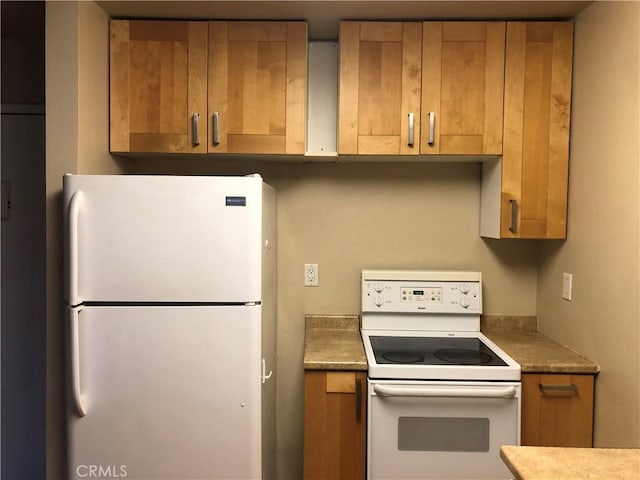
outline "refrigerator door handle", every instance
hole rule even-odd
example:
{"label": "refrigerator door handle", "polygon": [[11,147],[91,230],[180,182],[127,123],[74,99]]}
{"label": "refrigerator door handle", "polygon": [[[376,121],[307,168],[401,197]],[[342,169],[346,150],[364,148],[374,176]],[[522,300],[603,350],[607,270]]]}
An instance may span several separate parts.
{"label": "refrigerator door handle", "polygon": [[79,333],[79,312],[83,309],[79,308],[70,308],[70,315],[71,353],[72,389],[72,398],[78,414],[81,418],[86,415],[86,398],[81,394],[80,373],[80,356]]}
{"label": "refrigerator door handle", "polygon": [[78,230],[80,210],[83,199],[83,192],[79,190],[73,194],[70,201],[69,212],[69,304],[73,306],[77,305],[81,303],[78,293],[78,280],[79,234]]}
{"label": "refrigerator door handle", "polygon": [[267,380],[271,378],[273,374],[273,372],[271,369],[267,375],[266,370],[266,361],[263,357],[262,362],[262,383],[265,384]]}

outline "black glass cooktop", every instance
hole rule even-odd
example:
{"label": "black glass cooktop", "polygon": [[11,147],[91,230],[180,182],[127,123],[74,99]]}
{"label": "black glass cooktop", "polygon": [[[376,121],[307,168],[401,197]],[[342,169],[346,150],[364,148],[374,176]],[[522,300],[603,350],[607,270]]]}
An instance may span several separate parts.
{"label": "black glass cooktop", "polygon": [[427,365],[460,365],[507,366],[507,364],[479,339],[462,337],[407,337],[385,336],[369,336],[369,337],[377,364],[404,364]]}

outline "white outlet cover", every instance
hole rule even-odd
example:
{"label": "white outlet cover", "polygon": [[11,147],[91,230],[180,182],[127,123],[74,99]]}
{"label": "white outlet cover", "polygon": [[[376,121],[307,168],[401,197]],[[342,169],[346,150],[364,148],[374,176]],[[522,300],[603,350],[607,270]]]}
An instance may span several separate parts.
{"label": "white outlet cover", "polygon": [[305,264],[304,269],[304,286],[319,286],[318,273],[318,264]]}
{"label": "white outlet cover", "polygon": [[568,273],[563,273],[563,291],[562,295],[565,300],[571,301],[572,293],[572,274]]}

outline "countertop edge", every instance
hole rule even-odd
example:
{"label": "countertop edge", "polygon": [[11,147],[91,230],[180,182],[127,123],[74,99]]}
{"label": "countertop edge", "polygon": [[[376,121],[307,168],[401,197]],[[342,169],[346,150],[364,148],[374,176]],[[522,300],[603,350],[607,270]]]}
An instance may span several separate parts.
{"label": "countertop edge", "polygon": [[582,480],[588,478],[596,480],[620,480],[640,477],[640,449],[634,448],[591,448],[557,447],[515,446],[501,446],[500,451],[500,456],[505,464],[514,475],[516,480],[547,480],[551,478],[558,480]]}

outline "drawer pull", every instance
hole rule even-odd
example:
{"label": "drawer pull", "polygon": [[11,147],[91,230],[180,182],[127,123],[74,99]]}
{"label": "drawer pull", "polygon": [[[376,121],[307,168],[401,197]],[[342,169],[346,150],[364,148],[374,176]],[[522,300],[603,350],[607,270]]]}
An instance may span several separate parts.
{"label": "drawer pull", "polygon": [[569,393],[573,394],[573,393],[577,392],[577,387],[575,384],[563,385],[549,385],[540,383],[538,384],[540,392],[544,395],[548,392],[550,393],[552,392]]}

